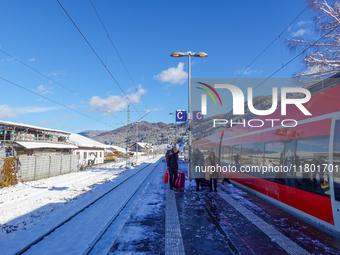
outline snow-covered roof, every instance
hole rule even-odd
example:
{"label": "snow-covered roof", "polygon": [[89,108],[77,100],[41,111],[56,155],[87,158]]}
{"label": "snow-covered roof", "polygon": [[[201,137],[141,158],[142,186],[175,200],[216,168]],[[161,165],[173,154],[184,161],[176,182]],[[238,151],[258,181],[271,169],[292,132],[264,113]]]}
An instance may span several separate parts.
{"label": "snow-covered roof", "polygon": [[[131,146],[135,145],[136,144],[137,144],[143,148],[147,148],[148,147],[148,143],[144,143],[139,142],[135,143],[132,145]],[[150,143],[150,148],[154,147],[153,146],[150,142],[149,145]]]}
{"label": "snow-covered roof", "polygon": [[87,137],[77,134],[71,133],[70,137],[68,142],[75,145],[79,147],[84,147],[101,148],[111,148],[112,146],[101,143]]}
{"label": "snow-covered roof", "polygon": [[17,123],[13,122],[0,120],[0,125],[9,126],[16,126],[20,127],[36,129],[41,130],[57,132],[66,134],[70,134],[70,132],[67,132],[59,130],[50,129],[48,128],[35,126],[21,123]]}
{"label": "snow-covered roof", "polygon": [[64,143],[40,142],[36,142],[26,141],[20,142],[22,141],[16,141],[16,143],[26,148],[27,149],[44,148],[68,148],[73,149],[77,148],[77,146],[69,144],[70,143]]}
{"label": "snow-covered roof", "polygon": [[115,145],[106,145],[110,147],[108,148],[107,149],[115,151],[115,150],[121,152],[125,153],[126,151],[127,150],[123,148]]}
{"label": "snow-covered roof", "polygon": [[107,145],[94,140],[84,136],[77,134],[72,133],[69,138],[69,143],[71,143],[79,147],[87,147],[98,148],[102,148],[110,150],[117,150],[117,151],[125,153],[126,150],[125,149],[115,145]]}

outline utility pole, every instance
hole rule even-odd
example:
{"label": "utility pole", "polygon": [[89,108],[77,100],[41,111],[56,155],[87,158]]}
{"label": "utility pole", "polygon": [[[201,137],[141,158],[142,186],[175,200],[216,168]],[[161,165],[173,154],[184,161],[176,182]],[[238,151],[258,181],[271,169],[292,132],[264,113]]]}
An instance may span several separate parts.
{"label": "utility pole", "polygon": [[149,155],[150,145],[149,140],[150,142],[150,133],[149,131],[148,142],[148,158],[149,160]]}
{"label": "utility pole", "polygon": [[[126,167],[128,167],[128,165],[130,162],[130,150],[129,152],[130,144],[130,109],[130,105],[128,105],[127,114],[127,124],[126,124],[120,120],[115,116],[110,112],[112,111],[107,110],[108,113],[118,120],[125,126],[126,126]],[[151,111],[148,110],[146,114],[140,118],[137,122],[144,118],[147,114],[148,115]],[[120,112],[124,112],[126,111],[122,111]],[[138,133],[138,128],[137,131]],[[115,122],[114,124],[116,124]],[[138,159],[137,160],[138,162]]]}
{"label": "utility pole", "polygon": [[138,121],[136,122],[137,126],[137,130],[136,145],[136,155],[137,159],[136,162],[136,166],[138,163],[138,155],[139,151],[138,144],[138,124],[139,122]]}
{"label": "utility pole", "polygon": [[128,105],[127,112],[127,131],[126,140],[127,138],[126,143],[126,166],[127,168],[129,163],[130,165],[130,159],[129,161],[130,155],[129,151],[130,141],[129,143],[130,136],[129,138],[130,132],[130,105]]}

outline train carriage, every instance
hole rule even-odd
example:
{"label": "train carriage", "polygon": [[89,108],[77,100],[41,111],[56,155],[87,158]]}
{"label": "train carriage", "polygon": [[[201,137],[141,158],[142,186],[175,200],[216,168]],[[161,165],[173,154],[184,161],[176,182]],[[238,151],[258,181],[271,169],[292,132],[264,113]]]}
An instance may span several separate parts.
{"label": "train carriage", "polygon": [[281,123],[282,117],[279,108],[271,115],[255,118],[265,124],[257,128],[241,124],[237,125],[194,142],[193,148],[198,148],[202,151],[208,151],[213,149],[220,159],[222,168],[222,175],[235,185],[298,217],[340,239],[340,90],[339,79],[328,79],[311,87],[312,97],[304,106],[312,115],[307,117],[294,105],[288,105],[285,120],[291,120],[291,124],[287,123],[283,127]]}

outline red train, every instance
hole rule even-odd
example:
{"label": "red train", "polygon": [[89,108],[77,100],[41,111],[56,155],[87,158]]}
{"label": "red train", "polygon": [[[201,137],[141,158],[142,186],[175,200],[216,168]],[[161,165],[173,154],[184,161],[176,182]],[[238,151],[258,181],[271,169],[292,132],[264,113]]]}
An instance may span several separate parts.
{"label": "red train", "polygon": [[[263,127],[253,128],[241,125],[237,125],[194,142],[193,148],[199,148],[206,156],[212,149],[219,156],[222,168],[233,167],[238,170],[222,172],[223,176],[230,179],[231,183],[290,213],[340,239],[340,91],[339,79],[328,79],[311,87],[312,98],[304,106],[313,116],[306,116],[293,105],[288,105],[286,119],[294,119],[299,123],[294,127],[283,127],[278,120],[273,127],[271,122],[265,121],[267,119],[282,119],[279,108],[269,116],[264,116],[256,118],[264,121]],[[265,171],[264,167],[284,167],[286,171]]]}

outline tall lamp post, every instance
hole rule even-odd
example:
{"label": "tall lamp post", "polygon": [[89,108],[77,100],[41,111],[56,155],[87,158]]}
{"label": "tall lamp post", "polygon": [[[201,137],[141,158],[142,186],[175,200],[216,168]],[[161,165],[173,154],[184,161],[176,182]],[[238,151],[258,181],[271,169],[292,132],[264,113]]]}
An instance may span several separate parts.
{"label": "tall lamp post", "polygon": [[191,56],[196,57],[209,57],[207,56],[209,55],[204,52],[193,52],[190,51],[186,52],[175,52],[170,55],[172,57],[183,57],[188,56],[188,122],[189,126],[188,139],[188,162],[189,166],[188,171],[188,178],[190,181],[191,161],[190,157],[191,149],[191,130],[192,126],[191,119],[192,121],[191,106],[191,83],[190,79],[191,77],[191,73],[190,60]]}

